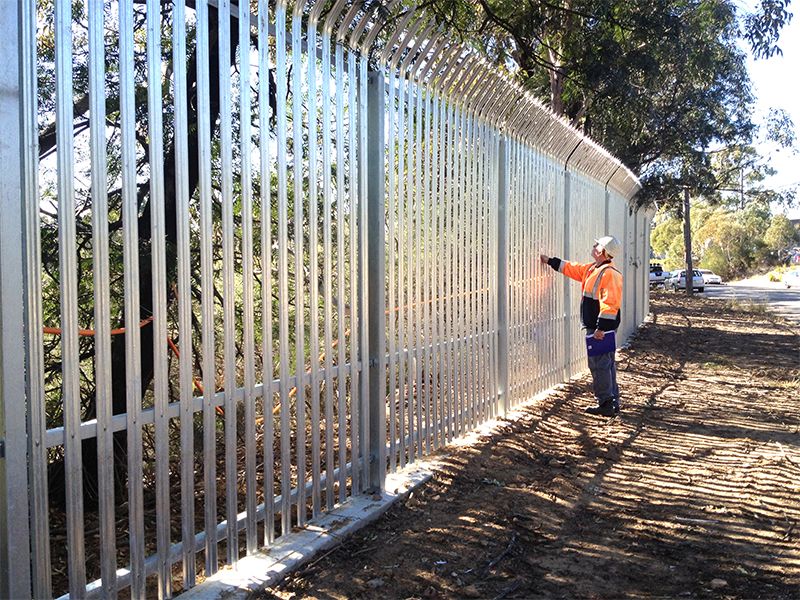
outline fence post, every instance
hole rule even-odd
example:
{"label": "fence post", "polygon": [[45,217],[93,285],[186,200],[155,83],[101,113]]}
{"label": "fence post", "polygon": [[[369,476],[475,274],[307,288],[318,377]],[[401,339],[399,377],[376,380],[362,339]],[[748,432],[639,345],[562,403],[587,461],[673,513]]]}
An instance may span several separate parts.
{"label": "fence post", "polygon": [[23,13],[31,4],[23,2],[0,2],[0,33],[4,41],[0,46],[0,164],[4,165],[0,185],[0,598],[31,598],[26,417],[25,354],[23,288],[23,175],[21,126],[23,106],[23,91],[20,86],[23,51],[20,36]]}
{"label": "fence post", "polygon": [[[563,277],[564,295],[564,315],[563,366],[562,381],[568,380],[572,374],[571,365],[571,312],[572,308],[571,297],[572,282],[569,278]],[[565,163],[564,180],[564,236],[563,241],[564,245],[563,260],[570,260],[571,247],[571,238],[570,234],[571,226],[571,175]]]}
{"label": "fence post", "polygon": [[[623,246],[622,254],[619,258],[621,262],[619,266],[623,275],[623,282],[627,281],[629,286],[631,284],[630,273],[630,269],[627,268],[630,263],[628,253],[629,255],[630,230],[629,232],[630,217],[628,205],[626,204],[624,222]],[[628,291],[623,283],[623,294],[622,301],[623,303],[622,310],[626,310],[625,306],[628,295]],[[625,332],[625,321],[626,317],[623,312],[623,321],[619,325]],[[626,309],[630,312],[630,306]]]}
{"label": "fence post", "polygon": [[497,216],[498,220],[497,241],[497,317],[498,339],[498,386],[497,395],[499,403],[499,416],[504,417],[510,409],[509,374],[509,336],[508,313],[508,245],[507,241],[508,231],[508,172],[509,168],[506,138],[501,136],[499,141],[498,164],[498,201]]}
{"label": "fence post", "polygon": [[385,188],[385,148],[384,125],[385,101],[385,80],[382,72],[370,72],[368,76],[367,107],[367,201],[368,205],[367,228],[368,259],[367,314],[369,333],[368,344],[369,392],[368,406],[369,410],[369,479],[365,486],[366,490],[375,492],[383,489],[385,484],[386,466],[386,296],[385,283],[386,279]]}
{"label": "fence post", "polygon": [[644,256],[646,256],[645,263],[647,270],[647,281],[645,290],[643,312],[646,315],[650,314],[650,260],[653,250],[650,244],[650,237],[653,232],[653,219],[646,216],[644,231]]}
{"label": "fence post", "polygon": [[[634,242],[631,249],[633,256],[628,262],[631,267],[631,281],[628,285],[632,285],[633,293],[633,317],[630,328],[631,333],[639,321],[639,305],[638,301],[639,293],[639,279],[638,275],[639,253],[638,235],[639,223],[638,215],[635,211],[633,214],[634,232],[633,238]],[[626,208],[630,213],[630,205]]]}

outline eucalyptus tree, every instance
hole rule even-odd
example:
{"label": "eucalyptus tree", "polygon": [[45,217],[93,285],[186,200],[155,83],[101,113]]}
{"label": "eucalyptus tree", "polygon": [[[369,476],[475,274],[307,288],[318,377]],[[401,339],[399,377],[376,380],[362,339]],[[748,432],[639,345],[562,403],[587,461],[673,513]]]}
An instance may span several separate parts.
{"label": "eucalyptus tree", "polygon": [[[139,287],[141,334],[141,388],[146,396],[154,375],[154,344],[167,342],[155,339],[152,321],[155,294],[151,267],[151,166],[155,160],[161,163],[164,187],[167,295],[168,310],[174,310],[175,298],[172,287],[177,277],[177,205],[180,165],[176,160],[176,148],[181,141],[188,151],[188,171],[184,180],[189,198],[195,196],[198,188],[200,119],[210,123],[212,140],[219,125],[220,105],[220,51],[217,9],[209,6],[207,23],[208,99],[206,114],[201,114],[198,98],[198,51],[196,21],[187,30],[186,80],[172,82],[175,66],[172,51],[172,4],[163,3],[160,36],[162,73],[164,145],[162,156],[151,156],[147,99],[147,74],[144,56],[148,14],[143,0],[134,0],[133,22],[134,48],[133,66],[136,151],[136,192],[138,208]],[[57,152],[55,112],[55,38],[53,30],[53,0],[37,4],[39,26],[37,51],[39,132],[39,152],[41,168],[41,212],[44,325],[59,323],[58,223],[52,210],[55,186],[48,173],[50,157]],[[105,4],[104,60],[105,64],[105,109],[109,252],[111,283],[110,296],[112,328],[119,328],[125,321],[121,230],[123,226],[122,196],[120,54],[119,22],[114,3]],[[83,2],[73,2],[73,128],[77,173],[89,172],[87,140],[79,138],[89,128],[89,53],[87,37],[87,8]],[[79,323],[93,323],[92,254],[92,202],[97,191],[79,184],[76,188]],[[45,378],[49,427],[59,424],[61,375],[60,340],[56,335],[45,338]],[[126,335],[124,330],[111,338],[112,405],[114,414],[126,413]],[[84,420],[95,417],[96,395],[94,375],[94,337],[84,336],[80,338],[82,412]],[[91,504],[96,497],[97,445],[87,439],[82,450],[87,503]],[[185,138],[178,141],[172,105],[175,86],[184,86],[189,106]],[[126,432],[115,433],[115,471],[118,486],[126,485]],[[55,503],[63,499],[63,461],[56,455],[51,464],[51,498]],[[231,15],[230,66],[235,67],[239,42],[237,18]],[[199,273],[194,269],[191,276],[195,290],[199,281]],[[188,349],[194,340],[180,340]]]}
{"label": "eucalyptus tree", "polygon": [[781,51],[777,43],[781,28],[791,20],[790,0],[762,0],[754,13],[743,13],[734,0],[562,0],[520,3],[509,0],[479,0],[477,11],[474,3],[461,0],[430,0],[427,5],[444,21],[493,58],[501,69],[509,70],[554,111],[597,140],[639,175],[644,187],[636,199],[639,205],[657,202],[683,213],[687,271],[692,269],[690,213],[690,196],[711,193],[720,188],[712,152],[719,147],[750,145],[756,128],[751,117],[754,100],[741,42],[748,42],[755,56],[766,59]]}
{"label": "eucalyptus tree", "polygon": [[744,13],[733,0],[559,0],[551,2],[516,2],[509,0],[481,0],[477,3],[460,0],[432,0],[423,4],[441,20],[518,79],[557,114],[564,116],[623,160],[628,166],[642,174],[644,189],[640,200],[681,201],[680,191],[687,185],[702,186],[711,180],[707,150],[715,144],[749,140],[753,130],[750,115],[753,99],[740,41],[749,43],[755,55],[764,59],[781,52],[777,44],[780,28],[790,21],[789,0],[764,0],[755,13]]}
{"label": "eucalyptus tree", "polygon": [[764,236],[764,240],[768,248],[777,256],[778,260],[783,260],[789,258],[792,253],[792,249],[800,243],[800,233],[785,214],[777,214],[772,220]]}
{"label": "eucalyptus tree", "polygon": [[749,141],[759,141],[762,148],[771,143],[778,151],[793,151],[795,139],[793,122],[785,111],[773,109],[765,123],[752,127],[751,138],[744,141],[735,139],[699,154],[701,168],[698,179],[690,180],[690,184],[674,180],[665,189],[683,197],[683,201],[661,201],[663,208],[683,220],[684,256],[687,270],[692,268],[694,229],[691,220],[691,202],[693,198],[702,198],[705,204],[713,208],[719,208],[734,225],[722,229],[728,232],[736,229],[736,235],[711,236],[701,239],[700,243],[720,237],[719,247],[724,248],[714,265],[706,264],[707,267],[722,270],[727,276],[746,273],[765,251],[764,232],[772,214],[771,206],[793,206],[797,190],[793,186],[780,191],[764,186],[765,179],[777,172],[770,166],[770,156],[761,154]]}

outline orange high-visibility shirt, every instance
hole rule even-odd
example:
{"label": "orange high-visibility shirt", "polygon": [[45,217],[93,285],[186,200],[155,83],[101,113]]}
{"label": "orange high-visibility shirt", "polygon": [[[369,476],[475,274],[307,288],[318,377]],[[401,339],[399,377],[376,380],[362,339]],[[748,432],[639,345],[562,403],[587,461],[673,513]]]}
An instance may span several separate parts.
{"label": "orange high-visibility shirt", "polygon": [[566,276],[582,283],[581,313],[583,325],[588,329],[601,329],[607,331],[615,329],[619,326],[623,278],[610,259],[598,266],[594,263],[580,263],[562,260],[557,270]]}

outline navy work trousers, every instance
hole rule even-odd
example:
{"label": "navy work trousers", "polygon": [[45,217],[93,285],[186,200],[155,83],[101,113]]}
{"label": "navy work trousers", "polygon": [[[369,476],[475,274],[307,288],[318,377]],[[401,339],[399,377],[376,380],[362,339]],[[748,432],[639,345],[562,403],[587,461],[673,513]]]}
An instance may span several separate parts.
{"label": "navy work trousers", "polygon": [[593,391],[595,398],[600,406],[604,407],[611,406],[617,411],[620,409],[620,393],[617,381],[616,373],[615,352],[609,352],[595,356],[588,357],[588,363],[593,379]]}

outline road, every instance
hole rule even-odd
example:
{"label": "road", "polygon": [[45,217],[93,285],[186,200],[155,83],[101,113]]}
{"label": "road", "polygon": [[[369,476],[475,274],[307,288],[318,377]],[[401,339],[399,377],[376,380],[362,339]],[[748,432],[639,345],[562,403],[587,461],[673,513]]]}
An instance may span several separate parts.
{"label": "road", "polygon": [[722,285],[705,285],[705,291],[702,295],[707,298],[724,300],[733,299],[744,301],[762,302],[768,305],[769,310],[795,322],[800,323],[800,289],[796,288],[786,289],[782,283],[767,282],[764,278],[740,281]]}

